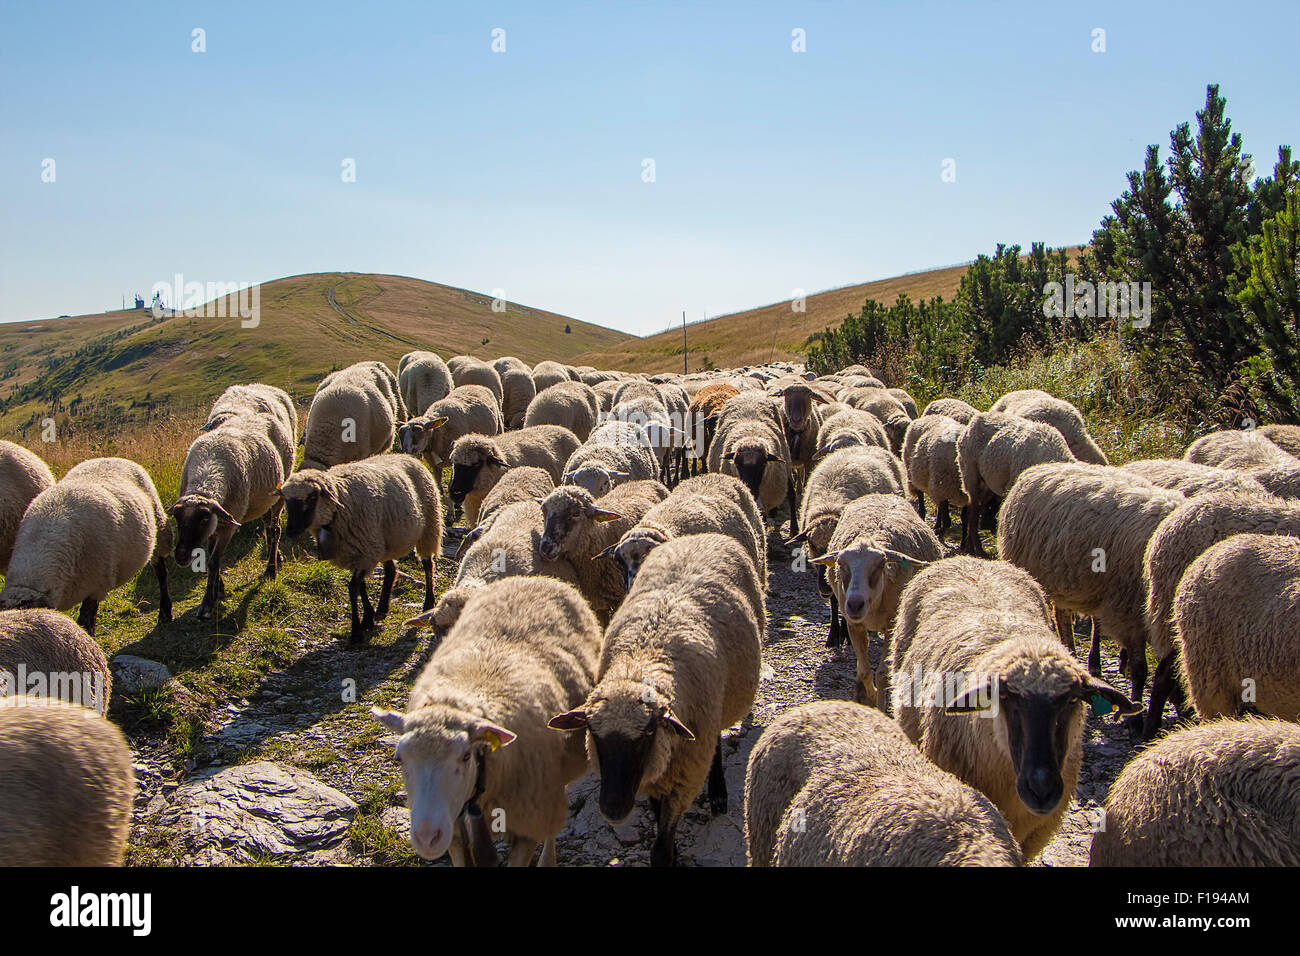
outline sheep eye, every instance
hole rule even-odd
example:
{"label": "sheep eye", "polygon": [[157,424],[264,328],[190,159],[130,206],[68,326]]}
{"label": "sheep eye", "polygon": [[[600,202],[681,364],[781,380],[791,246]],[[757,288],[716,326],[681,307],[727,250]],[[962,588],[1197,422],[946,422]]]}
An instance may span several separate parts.
{"label": "sheep eye", "polygon": [[471,755],[470,751],[467,750],[462,756],[462,762],[468,762]]}

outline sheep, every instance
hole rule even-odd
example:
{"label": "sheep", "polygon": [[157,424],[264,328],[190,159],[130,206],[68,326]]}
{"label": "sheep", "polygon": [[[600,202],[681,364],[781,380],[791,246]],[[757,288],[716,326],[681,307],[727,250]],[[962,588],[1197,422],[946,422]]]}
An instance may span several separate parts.
{"label": "sheep", "polygon": [[567,559],[543,561],[537,552],[545,526],[539,502],[534,498],[504,505],[473,529],[462,543],[463,554],[454,580],[431,609],[404,622],[403,626],[432,626],[443,632],[455,623],[468,600],[478,588],[505,577],[546,575],[577,586],[578,572]]}
{"label": "sheep", "polygon": [[504,423],[500,407],[490,390],[480,385],[467,385],[456,388],[444,398],[433,403],[421,414],[402,424],[399,429],[400,447],[404,453],[424,457],[435,469],[444,467],[449,463],[451,446],[465,434],[500,435],[504,430]]}
{"label": "sheep", "polygon": [[68,617],[50,609],[0,610],[0,697],[27,694],[43,697],[53,697],[87,706],[101,716],[106,716],[112,681],[107,659],[102,649],[87,633]]}
{"label": "sheep", "polygon": [[916,402],[908,392],[901,388],[891,388],[886,389],[887,393],[896,399],[903,407],[910,419],[914,420],[919,417]]}
{"label": "sheep", "polygon": [[1077,463],[1035,466],[1023,472],[1004,502],[997,540],[999,557],[1029,572],[1045,590],[1055,606],[1061,640],[1073,650],[1073,633],[1066,616],[1072,613],[1094,618],[1094,636],[1088,664],[1091,673],[1100,673],[1100,636],[1103,632],[1117,642],[1129,669],[1133,700],[1140,704],[1147,675],[1143,569],[1148,545],[1161,522],[1187,500],[1179,492],[1160,488],[1140,477],[1117,468]]}
{"label": "sheep", "polygon": [[621,384],[621,380],[607,380],[592,386],[597,398],[601,415],[607,415],[613,407],[613,396]]}
{"label": "sheep", "polygon": [[659,464],[659,474],[666,478],[669,464],[669,454],[675,448],[684,447],[686,437],[678,425],[686,426],[685,413],[674,421],[673,414],[668,411],[669,403],[656,385],[649,382],[631,381],[622,383],[614,396],[614,404],[606,418],[638,425],[645,429]]}
{"label": "sheep", "polygon": [[471,434],[462,436],[453,445],[449,456],[453,469],[449,492],[453,501],[463,507],[470,526],[477,524],[481,502],[507,469],[525,465],[543,468],[557,485],[562,479],[564,464],[579,446],[578,437],[566,428],[553,425],[538,425],[494,436]]}
{"label": "sheep", "polygon": [[929,415],[943,415],[956,420],[964,426],[980,411],[975,407],[959,399],[953,398],[940,398],[929,403],[921,413],[922,417]]}
{"label": "sheep", "polygon": [[902,402],[882,388],[854,388],[840,396],[840,400],[853,407],[870,412],[880,420],[889,438],[891,450],[897,455],[901,452],[903,440],[912,420]]}
{"label": "sheep", "polygon": [[924,498],[927,493],[936,506],[934,530],[940,538],[951,525],[949,503],[963,510],[969,502],[963,490],[958,464],[957,447],[964,428],[959,421],[944,415],[926,414],[915,420],[909,427],[904,439],[903,460],[907,481],[907,492],[915,496],[917,512],[923,520],[926,516]]}
{"label": "sheep", "polygon": [[1300,537],[1271,534],[1237,534],[1205,550],[1184,572],[1174,598],[1174,629],[1183,682],[1200,717],[1236,716],[1247,711],[1292,721],[1300,720],[1300,615],[1295,596],[1300,592]]}
{"label": "sheep", "polygon": [[[499,510],[507,505],[520,501],[539,499],[546,497],[555,487],[555,483],[544,469],[533,466],[521,466],[508,470],[484,498],[479,508],[478,521],[480,526],[486,522]],[[461,547],[466,546],[464,538]]]}
{"label": "sheep", "polygon": [[267,420],[268,435],[280,451],[285,463],[285,474],[291,473],[296,455],[296,441],[298,433],[297,410],[291,397],[280,388],[259,383],[228,386],[214,403],[205,422],[199,431],[212,431],[232,418],[254,416]]}
{"label": "sheep", "polygon": [[716,432],[709,451],[708,468],[709,472],[723,472],[739,477],[750,490],[763,513],[770,513],[786,500],[791,514],[791,535],[798,533],[796,506],[788,446],[777,407],[765,394],[751,392],[738,395],[725,402],[719,415]]}
{"label": "sheep", "polygon": [[442,358],[435,353],[427,351],[412,351],[402,356],[398,368],[398,383],[403,402],[409,415],[416,416],[423,414],[430,405],[449,395],[455,386],[451,372]]}
{"label": "sheep", "polygon": [[1004,412],[1052,426],[1064,437],[1071,452],[1077,460],[1088,463],[1104,465],[1109,464],[1108,459],[1090,435],[1081,413],[1072,403],[1055,397],[1041,390],[1028,389],[1007,393],[990,408],[990,412]]}
{"label": "sheep", "polygon": [[768,394],[781,399],[785,433],[791,456],[791,465],[797,482],[802,484],[812,467],[813,460],[819,448],[818,440],[823,418],[821,410],[815,406],[830,404],[830,398],[802,381],[797,381],[774,390],[770,389]]}
{"label": "sheep", "polygon": [[655,455],[645,430],[635,423],[607,421],[592,432],[589,438],[566,461],[562,478],[563,484],[574,484],[585,488],[596,498],[602,497],[618,484],[630,480],[651,480],[657,478],[659,471]]}
{"label": "sheep", "polygon": [[557,425],[567,428],[585,442],[597,424],[599,404],[594,392],[590,387],[578,382],[563,382],[555,385],[538,394],[527,407],[523,423],[525,428],[541,425]]}
{"label": "sheep", "polygon": [[1205,494],[1184,502],[1152,532],[1144,557],[1142,575],[1145,597],[1146,636],[1157,664],[1152,683],[1151,696],[1143,729],[1144,738],[1150,740],[1158,730],[1166,702],[1172,694],[1177,705],[1182,689],[1176,682],[1178,661],[1175,627],[1176,592],[1183,577],[1195,560],[1217,543],[1237,534],[1258,533],[1300,536],[1300,504],[1273,497],[1218,492]]}
{"label": "sheep", "polygon": [[817,437],[817,456],[823,456],[839,449],[857,445],[876,446],[892,452],[889,437],[879,419],[869,412],[838,404],[824,408],[822,422]]}
{"label": "sheep", "polygon": [[308,412],[304,435],[304,457],[298,468],[305,470],[322,470],[331,466],[361,459],[388,451],[392,447],[397,424],[405,420],[407,415],[394,374],[380,362],[362,362],[349,366],[326,377],[318,387]]}
{"label": "sheep", "polygon": [[602,621],[607,620],[624,596],[624,576],[613,562],[597,560],[597,556],[617,543],[624,533],[637,524],[650,509],[668,496],[667,488],[653,479],[620,484],[597,502],[585,488],[568,485],[560,485],[541,502],[545,528],[538,544],[538,553],[544,562],[564,558],[576,569],[580,589]]}
{"label": "sheep", "polygon": [[556,865],[556,839],[569,812],[565,787],[586,774],[587,762],[582,739],[549,731],[547,719],[586,700],[595,679],[602,634],[595,618],[573,586],[548,578],[510,578],[479,588],[466,604],[459,620],[433,653],[413,686],[405,713],[373,708],[372,713],[389,731],[399,735],[395,753],[401,764],[411,816],[410,843],[420,856],[431,861],[449,852],[454,865],[495,863],[495,852],[486,822],[499,810],[505,822],[509,865],[528,865],[541,843],[541,866]]}
{"label": "sheep", "polygon": [[51,698],[9,697],[0,700],[0,866],[117,866],[123,863],[136,789],[131,752],[119,728],[92,710]]}
{"label": "sheep", "polygon": [[681,816],[707,781],[709,806],[715,815],[727,812],[727,796],[722,764],[721,733],[749,713],[758,686],[766,618],[762,583],[745,548],[728,536],[712,533],[674,538],[654,550],[645,561],[630,592],[610,622],[602,645],[596,685],[582,705],[553,717],[548,725],[560,731],[584,731],[590,757],[600,775],[599,812],[615,825],[631,814],[637,794],[648,794],[656,820],[656,836],[651,853],[652,865],[676,864],[675,832]]}
{"label": "sheep", "polygon": [[220,567],[226,547],[240,525],[261,517],[266,538],[267,564],[263,577],[274,579],[281,561],[278,549],[283,500],[276,492],[286,476],[282,459],[268,437],[243,418],[230,420],[216,430],[200,434],[190,446],[183,465],[177,501],[169,512],[176,520],[174,557],[178,566],[187,567],[201,556],[200,571],[206,563],[207,583],[197,619],[208,619],[225,593]]}
{"label": "sheep", "polygon": [[963,517],[963,553],[985,556],[979,533],[980,516],[985,507],[993,504],[995,498],[1004,498],[1024,470],[1034,465],[1056,462],[1064,463],[1076,461],[1063,436],[1054,427],[1004,413],[977,413],[966,426],[958,442],[958,464],[963,490],[968,502]]}
{"label": "sheep", "polygon": [[878,707],[878,688],[883,696],[887,680],[887,666],[879,668],[879,678],[873,681],[868,653],[869,632],[874,631],[886,636],[893,625],[901,592],[918,568],[942,558],[940,541],[902,497],[892,494],[866,494],[845,506],[825,553],[811,561],[834,571],[828,573],[834,602],[843,614],[843,625],[856,656],[855,701]]}
{"label": "sheep", "polygon": [[503,401],[504,392],[501,377],[494,367],[472,356],[458,356],[448,363],[455,387],[467,385],[480,385],[492,392],[500,406]]}
{"label": "sheep", "polygon": [[1089,866],[1260,867],[1300,867],[1300,833],[1297,829],[1297,796],[1300,792],[1300,727],[1290,722],[1250,718],[1216,720],[1175,732],[1139,754],[1126,765],[1109,790],[1104,808],[1106,825],[1093,836]]}
{"label": "sheep", "polygon": [[55,484],[54,475],[43,460],[25,448],[12,442],[0,440],[0,574],[7,570],[20,522],[30,502],[39,494]]}
{"label": "sheep", "polygon": [[1184,454],[1185,460],[1195,463],[1248,470],[1260,467],[1295,465],[1295,460],[1257,429],[1243,430],[1224,430],[1207,434],[1191,444]]}
{"label": "sheep", "polygon": [[1181,459],[1146,459],[1132,461],[1122,466],[1123,470],[1136,474],[1161,487],[1179,491],[1189,498],[1201,494],[1218,491],[1232,491],[1244,494],[1267,495],[1268,491],[1254,478],[1237,470],[1198,464]]}
{"label": "sheep", "polygon": [[717,416],[726,401],[740,393],[739,387],[726,383],[712,383],[706,385],[695,393],[688,410],[689,416],[688,426],[695,441],[694,451],[695,457],[692,463],[692,477],[697,473],[696,469],[700,462],[707,464],[709,449],[716,431]]}
{"label": "sheep", "polygon": [[777,716],[762,733],[748,760],[745,788],[745,833],[750,866],[1017,866],[1022,862],[1020,849],[999,811],[988,798],[924,758],[895,722],[878,711],[849,702],[826,700],[800,705]]}
{"label": "sheep", "polygon": [[511,429],[518,429],[524,426],[524,421],[527,410],[536,395],[536,388],[530,372],[527,368],[518,368],[510,367],[500,372],[504,396],[503,400],[502,413],[506,426]]}
{"label": "sheep", "polygon": [[684,480],[661,502],[651,507],[635,526],[625,532],[616,544],[596,556],[614,559],[623,571],[626,587],[629,591],[640,568],[650,551],[669,540],[691,534],[714,532],[730,535],[746,548],[765,588],[767,575],[766,540],[762,519],[752,495],[736,477],[723,474],[705,474]]}
{"label": "sheep", "polygon": [[595,388],[599,385],[604,383],[618,381],[619,375],[616,371],[589,369],[583,366],[577,370],[579,373],[579,380],[586,384]]}
{"label": "sheep", "polygon": [[1094,713],[1115,711],[1124,716],[1142,709],[1109,685],[1089,674],[1056,637],[1044,591],[1023,571],[1005,562],[958,556],[941,560],[917,574],[901,596],[891,666],[894,712],[903,731],[934,763],[985,794],[1001,811],[1028,861],[1048,843],[1066,813],[1078,781],[1086,703],[1092,703]]}
{"label": "sheep", "polygon": [[572,380],[564,366],[554,361],[541,361],[533,368],[532,373],[536,391],[539,394],[554,385]]}
{"label": "sheep", "polygon": [[160,591],[158,622],[164,625],[172,620],[172,603],[168,591],[165,558],[172,547],[173,533],[152,481],[140,465],[122,458],[101,458],[85,460],[68,471],[61,480],[32,499],[20,523],[0,600],[2,609],[44,607],[65,611],[80,603],[77,623],[93,637],[99,604],[109,592],[130,581],[147,564],[152,564]]}
{"label": "sheep", "polygon": [[1257,429],[1259,433],[1270,440],[1282,450],[1293,457],[1300,458],[1300,425],[1270,424]]}
{"label": "sheep", "polygon": [[[286,532],[292,540],[308,530],[316,542],[318,557],[350,572],[349,589],[351,616],[350,643],[364,642],[377,623],[386,617],[397,570],[396,560],[414,550],[421,560],[425,585],[424,610],[433,608],[433,560],[441,555],[442,517],[437,483],[422,463],[402,454],[389,454],[336,466],[326,471],[299,471],[281,486],[287,514]],[[384,568],[383,583],[377,607],[372,607],[365,585],[367,576],[382,562]],[[358,600],[364,606],[364,616],[358,614]]]}
{"label": "sheep", "polygon": [[693,438],[687,433],[690,426],[690,398],[685,389],[675,382],[668,382],[660,385],[660,392],[668,414],[671,459],[661,474],[661,481],[675,485],[685,477],[687,444],[693,444]]}

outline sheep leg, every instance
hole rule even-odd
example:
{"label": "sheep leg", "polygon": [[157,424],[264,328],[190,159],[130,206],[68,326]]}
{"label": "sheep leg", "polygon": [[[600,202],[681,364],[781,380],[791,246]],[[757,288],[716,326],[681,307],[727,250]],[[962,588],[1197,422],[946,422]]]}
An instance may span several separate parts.
{"label": "sheep leg", "polygon": [[798,534],[798,515],[796,499],[796,490],[794,484],[793,474],[788,485],[787,497],[787,501],[790,513],[790,533],[792,537]]}
{"label": "sheep leg", "polygon": [[157,578],[160,594],[160,600],[158,616],[158,623],[163,624],[171,622],[173,617],[172,610],[172,603],[168,589],[165,556],[158,556],[152,564]]}
{"label": "sheep leg", "polygon": [[939,514],[939,524],[936,530],[937,535],[942,538],[942,536],[951,526],[952,522],[949,507],[949,501],[946,499],[938,504]]}
{"label": "sheep leg", "polygon": [[375,614],[375,620],[382,620],[388,615],[392,591],[397,572],[396,561],[391,559],[384,562],[383,569],[383,580],[380,598]]}
{"label": "sheep leg", "polygon": [[710,810],[714,816],[725,815],[728,809],[728,796],[722,757],[722,737],[719,736],[707,784],[707,794]]}
{"label": "sheep leg", "polygon": [[831,618],[830,629],[825,647],[838,647],[845,641],[839,616],[838,602],[836,597],[833,592],[830,596]]}
{"label": "sheep leg", "polygon": [[434,595],[433,578],[433,561],[431,557],[422,558],[422,568],[424,573],[425,589],[426,592],[422,610],[426,611],[432,609],[436,603]]}
{"label": "sheep leg", "polygon": [[918,516],[924,521],[926,517],[926,508],[923,494],[919,490],[916,494],[916,499],[915,506]]}
{"label": "sheep leg", "polygon": [[553,867],[557,865],[556,856],[556,837],[552,836],[543,843],[541,856],[538,865],[542,867]]}
{"label": "sheep leg", "polygon": [[95,626],[99,601],[92,598],[86,598],[80,606],[77,623],[91,637],[95,637]]}
{"label": "sheep leg", "polygon": [[507,867],[526,866],[530,864],[539,844],[535,841],[523,836],[517,836],[512,839],[507,859]]}
{"label": "sheep leg", "polygon": [[1055,611],[1055,618],[1058,635],[1062,642],[1073,655],[1075,647],[1072,613],[1058,608]]}
{"label": "sheep leg", "polygon": [[678,855],[675,843],[675,832],[683,810],[670,795],[660,798],[651,798],[651,806],[656,820],[656,836],[651,853],[651,866],[676,866]]}
{"label": "sheep leg", "polygon": [[996,531],[998,526],[999,498],[992,497],[984,504],[982,516],[982,525],[985,530]]}
{"label": "sheep leg", "polygon": [[[1088,669],[1091,676],[1101,677],[1101,634],[1095,618],[1091,620],[1092,629],[1091,644],[1088,659]],[[1120,659],[1120,672],[1123,673],[1126,656],[1126,651],[1121,650]]]}
{"label": "sheep leg", "polygon": [[1175,655],[1172,651],[1160,660],[1152,678],[1151,694],[1142,729],[1142,739],[1147,742],[1154,737],[1160,728],[1165,703],[1171,696],[1172,687],[1175,682],[1173,674],[1174,670]]}
{"label": "sheep leg", "polygon": [[263,518],[268,556],[268,563],[262,577],[273,580],[276,576],[282,561],[278,548],[281,536],[280,516],[283,510],[283,500],[277,498],[277,502]]}
{"label": "sheep leg", "polygon": [[225,541],[218,537],[211,556],[208,571],[205,592],[197,615],[199,620],[206,620],[211,616],[219,601],[223,597],[221,583],[221,559],[224,552]]}
{"label": "sheep leg", "polygon": [[963,519],[963,530],[965,538],[964,550],[966,554],[983,558],[987,557],[980,538],[980,520],[982,510],[980,504],[972,503],[966,507]]}

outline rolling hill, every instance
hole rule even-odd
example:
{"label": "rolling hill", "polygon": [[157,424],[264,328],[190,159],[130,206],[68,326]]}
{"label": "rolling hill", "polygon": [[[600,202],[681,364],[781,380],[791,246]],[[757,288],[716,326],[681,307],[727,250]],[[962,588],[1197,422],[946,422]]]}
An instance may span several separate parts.
{"label": "rolling hill", "polygon": [[225,298],[225,318],[155,316],[137,309],[0,325],[0,419],[10,428],[52,409],[57,413],[76,405],[103,422],[150,415],[155,407],[176,408],[206,403],[228,383],[263,381],[283,387],[300,400],[309,398],[318,380],[329,370],[361,360],[381,358],[395,368],[400,355],[413,349],[429,349],[442,355],[475,354],[488,358],[510,353],[531,364],[546,358],[572,362],[582,352],[614,348],[631,335],[510,302],[502,312],[493,312],[491,296],[413,278],[353,273],[317,273],[274,280],[260,285],[260,318],[256,328],[242,328],[232,295]]}

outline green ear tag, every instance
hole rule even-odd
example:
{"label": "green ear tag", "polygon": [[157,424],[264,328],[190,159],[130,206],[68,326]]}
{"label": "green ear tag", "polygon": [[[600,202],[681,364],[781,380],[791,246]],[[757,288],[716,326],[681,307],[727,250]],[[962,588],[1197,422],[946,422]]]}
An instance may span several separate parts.
{"label": "green ear tag", "polygon": [[1100,693],[1093,693],[1090,698],[1092,709],[1093,716],[1104,716],[1114,712],[1117,708]]}

